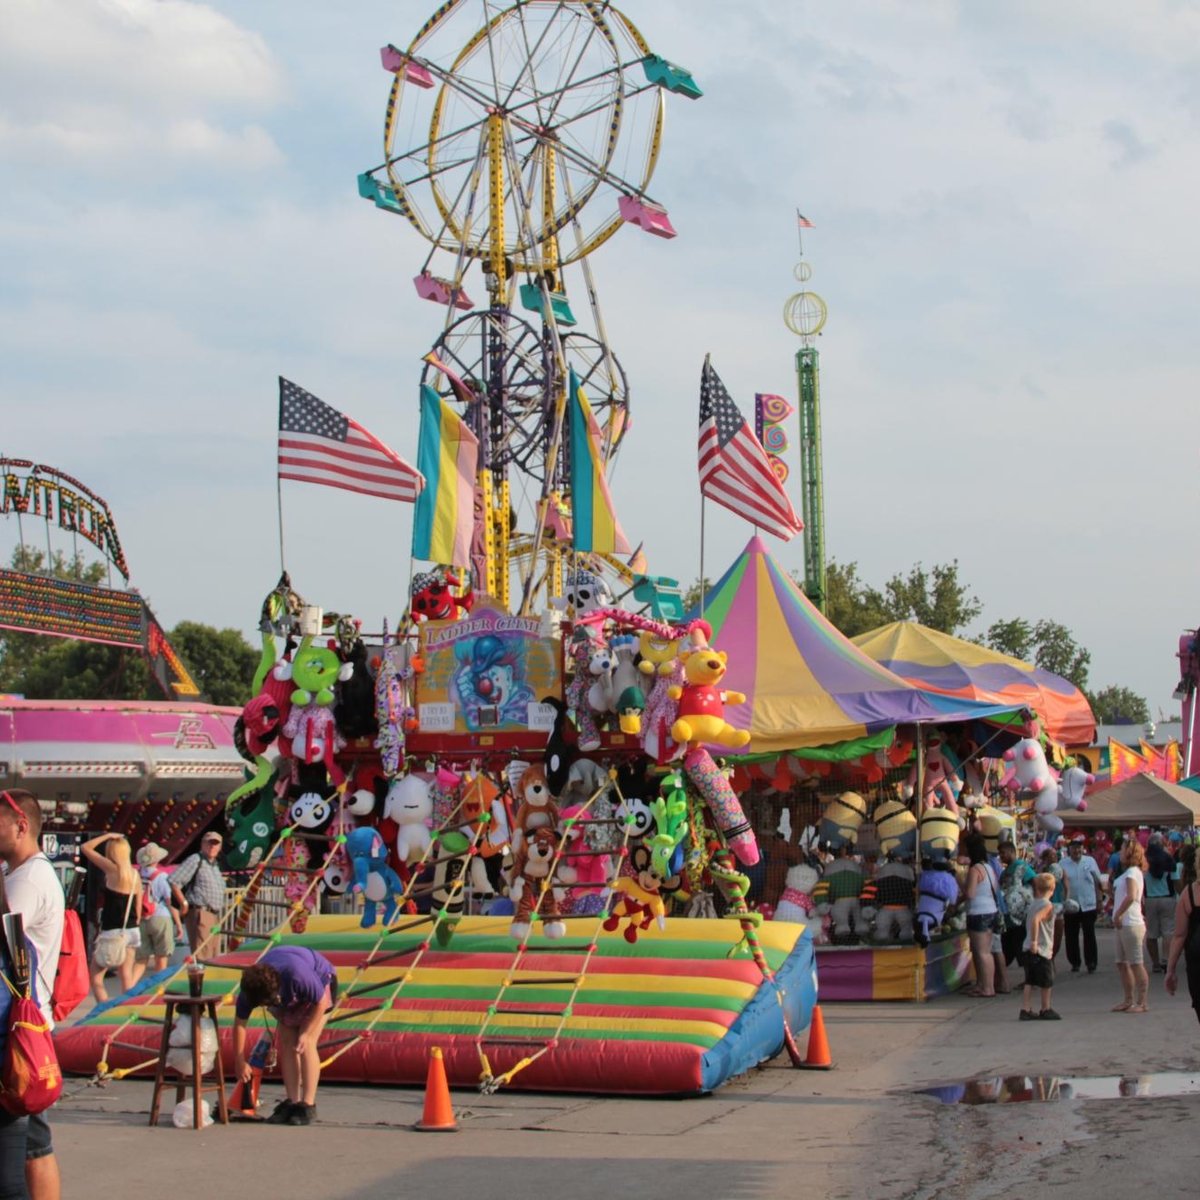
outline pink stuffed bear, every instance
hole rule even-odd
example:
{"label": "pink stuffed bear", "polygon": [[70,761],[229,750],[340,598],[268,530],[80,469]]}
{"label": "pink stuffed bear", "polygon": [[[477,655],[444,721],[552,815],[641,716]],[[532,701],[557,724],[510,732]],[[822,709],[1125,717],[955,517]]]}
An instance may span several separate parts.
{"label": "pink stuffed bear", "polygon": [[[942,752],[943,743],[941,738],[935,736],[930,738],[926,747],[922,807],[927,808],[943,807],[958,818],[959,812],[956,796],[963,783],[948,758]],[[904,788],[904,799],[910,799],[914,793],[917,775],[917,767],[914,763]]]}

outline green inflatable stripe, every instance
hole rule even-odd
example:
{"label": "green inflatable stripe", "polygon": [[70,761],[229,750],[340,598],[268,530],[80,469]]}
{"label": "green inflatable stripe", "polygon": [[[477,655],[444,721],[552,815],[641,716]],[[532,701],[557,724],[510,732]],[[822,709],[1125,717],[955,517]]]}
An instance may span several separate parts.
{"label": "green inflatable stripe", "polygon": [[[729,996],[715,996],[692,992],[684,993],[650,993],[587,988],[580,992],[574,1003],[627,1007],[650,1008],[713,1009],[739,1013],[746,1004],[743,998]],[[411,984],[401,990],[398,999],[446,999],[492,1001],[499,990],[494,987],[461,986],[443,987],[429,985]],[[548,1004],[561,1003],[569,993],[571,984],[554,988],[521,987],[520,1002]],[[509,999],[514,998],[515,992],[509,991]],[[368,993],[362,999],[369,1000],[372,994]],[[388,993],[380,988],[381,994],[386,997]]]}
{"label": "green inflatable stripe", "polygon": [[[639,954],[636,946],[615,938],[601,940],[592,958],[617,959],[636,959],[645,966],[637,973],[653,973],[655,959],[706,961],[724,960],[729,957],[730,944],[658,937],[654,942],[655,957]],[[320,951],[366,954],[364,934],[346,933],[340,934],[289,936],[280,940],[285,944],[299,944]],[[456,935],[443,951],[461,954],[513,954],[516,944],[510,937],[466,933]],[[418,936],[397,935],[385,940],[380,949],[380,957],[417,948],[424,939]],[[586,950],[587,942],[553,941],[536,938],[531,941],[527,952],[536,953],[544,947],[560,953],[564,945],[574,945],[581,951]],[[777,971],[788,956],[788,951],[764,947],[764,954],[772,971]],[[736,961],[752,961],[748,950],[744,949],[736,956]],[[421,964],[437,970],[436,961]],[[394,958],[379,966],[395,965]]]}

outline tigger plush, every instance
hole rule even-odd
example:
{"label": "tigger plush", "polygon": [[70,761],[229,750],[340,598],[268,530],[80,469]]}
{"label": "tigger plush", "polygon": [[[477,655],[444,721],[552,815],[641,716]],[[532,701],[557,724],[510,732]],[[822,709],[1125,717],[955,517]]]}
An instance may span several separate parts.
{"label": "tigger plush", "polygon": [[542,933],[546,938],[562,938],[566,931],[565,923],[560,919],[562,891],[552,886],[542,887],[549,883],[560,838],[551,827],[540,826],[529,830],[520,848],[515,853],[509,896],[517,907],[510,929],[511,936],[519,940],[526,938],[530,931],[533,914],[536,909],[542,918]]}

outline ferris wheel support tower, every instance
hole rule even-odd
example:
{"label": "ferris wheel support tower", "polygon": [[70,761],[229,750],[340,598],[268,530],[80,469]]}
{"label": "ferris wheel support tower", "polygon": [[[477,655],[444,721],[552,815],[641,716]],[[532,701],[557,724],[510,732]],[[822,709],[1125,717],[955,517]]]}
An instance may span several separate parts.
{"label": "ferris wheel support tower", "polygon": [[[784,308],[784,322],[800,338],[802,344],[796,355],[796,368],[798,381],[802,507],[805,573],[804,586],[806,595],[820,611],[826,612],[827,588],[824,526],[825,522],[821,434],[819,353],[813,342],[820,335],[827,319],[827,307],[824,300],[815,292],[804,290],[790,297]],[[800,248],[801,259],[793,271],[797,281],[805,285],[813,274],[810,265],[803,260],[802,238]]]}

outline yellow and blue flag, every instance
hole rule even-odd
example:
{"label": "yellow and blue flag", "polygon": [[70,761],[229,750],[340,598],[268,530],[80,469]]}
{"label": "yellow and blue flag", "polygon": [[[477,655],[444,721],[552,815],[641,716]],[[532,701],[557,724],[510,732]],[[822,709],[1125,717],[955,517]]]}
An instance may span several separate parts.
{"label": "yellow and blue flag", "polygon": [[418,453],[419,469],[425,478],[425,487],[416,503],[413,531],[413,556],[430,562],[461,566],[468,566],[474,525],[474,495],[479,449],[478,440],[465,423],[430,385],[421,384],[421,414]]}
{"label": "yellow and blue flag", "polygon": [[601,452],[602,435],[574,369],[570,369],[568,386],[568,410],[570,445],[570,484],[573,525],[573,547],[576,551],[606,554],[630,554],[630,547],[616,515],[605,472],[605,466]]}

